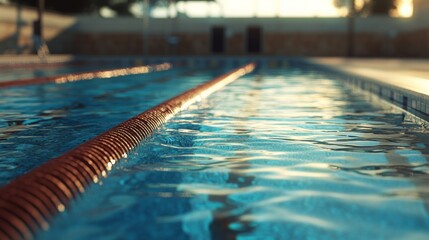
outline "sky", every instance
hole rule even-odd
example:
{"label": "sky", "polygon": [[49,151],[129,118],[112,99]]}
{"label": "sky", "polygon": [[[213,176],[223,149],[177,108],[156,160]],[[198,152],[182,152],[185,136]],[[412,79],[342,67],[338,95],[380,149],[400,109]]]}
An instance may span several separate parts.
{"label": "sky", "polygon": [[[343,14],[333,5],[333,0],[217,0],[217,3],[197,2],[179,2],[177,6],[179,12],[184,13],[190,17],[222,17],[277,17],[338,17]],[[412,14],[412,0],[401,0],[403,2],[399,8],[400,17],[410,17]],[[154,17],[165,17],[167,13],[167,9],[159,8],[153,12]],[[175,15],[173,9],[171,9],[171,16]]]}

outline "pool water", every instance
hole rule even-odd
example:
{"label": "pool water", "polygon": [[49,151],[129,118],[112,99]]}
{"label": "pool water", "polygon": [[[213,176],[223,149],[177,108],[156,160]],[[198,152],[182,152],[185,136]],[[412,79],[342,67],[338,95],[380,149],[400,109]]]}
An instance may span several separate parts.
{"label": "pool water", "polygon": [[0,187],[49,159],[54,158],[122,122],[182,92],[214,77],[226,69],[207,72],[184,68],[180,69],[146,74],[61,84],[48,84],[0,89]]}
{"label": "pool water", "polygon": [[47,64],[44,68],[39,66],[35,67],[24,67],[16,68],[12,67],[8,68],[4,67],[0,67],[0,82],[4,82],[14,80],[35,78],[40,77],[53,76],[65,74],[83,72],[103,70],[113,69],[121,67],[130,67],[130,64],[111,64],[90,64],[86,65],[80,64],[69,65],[59,66],[51,66]]}
{"label": "pool water", "polygon": [[426,130],[414,123],[409,115],[371,96],[351,90],[333,75],[306,68],[260,69],[258,73],[246,76],[175,117],[121,161],[103,181],[90,187],[87,192],[71,204],[70,209],[56,217],[49,231],[40,233],[39,239],[310,239],[426,239],[429,232],[429,180],[428,149],[429,139]]}

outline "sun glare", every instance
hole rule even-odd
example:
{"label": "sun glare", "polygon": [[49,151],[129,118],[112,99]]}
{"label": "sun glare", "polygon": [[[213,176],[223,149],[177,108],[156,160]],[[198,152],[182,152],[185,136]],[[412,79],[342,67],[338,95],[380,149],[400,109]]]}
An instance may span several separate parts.
{"label": "sun glare", "polygon": [[[218,0],[215,2],[200,2],[182,1],[178,3],[177,8],[180,14],[184,14],[190,17],[194,17],[198,18],[205,17],[340,17],[344,16],[344,12],[342,10],[335,7],[332,0]],[[401,0],[395,17],[411,17],[413,13],[413,0]],[[167,10],[160,8],[153,10],[154,17],[168,17]],[[176,13],[170,14],[170,17],[174,17]]]}
{"label": "sun glare", "polygon": [[339,17],[340,15],[338,10],[333,4],[333,0],[302,0],[298,1],[294,0],[280,0],[281,4],[279,16],[284,17]]}
{"label": "sun glare", "polygon": [[402,0],[398,7],[398,17],[412,17],[413,13],[413,0]]}

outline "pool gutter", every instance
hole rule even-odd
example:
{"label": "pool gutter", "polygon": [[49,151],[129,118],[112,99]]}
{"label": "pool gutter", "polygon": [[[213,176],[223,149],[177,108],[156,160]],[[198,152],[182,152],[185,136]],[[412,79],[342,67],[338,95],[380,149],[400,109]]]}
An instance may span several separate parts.
{"label": "pool gutter", "polygon": [[101,177],[105,177],[117,161],[126,156],[129,151],[134,148],[143,140],[149,136],[159,127],[177,113],[194,103],[201,100],[242,76],[254,70],[255,64],[251,63],[233,70],[197,87],[187,91],[126,121],[56,158],[49,161],[26,174],[19,177],[0,189],[0,239],[32,239],[40,229],[48,229],[50,220],[59,212],[64,211],[71,200],[83,193],[89,184],[98,182]]}
{"label": "pool gutter", "polygon": [[426,122],[429,121],[429,62],[426,60],[399,60],[361,59],[327,58],[309,58],[308,63],[316,65],[336,74],[340,74],[344,76],[343,80],[352,85],[377,96],[422,119]]}

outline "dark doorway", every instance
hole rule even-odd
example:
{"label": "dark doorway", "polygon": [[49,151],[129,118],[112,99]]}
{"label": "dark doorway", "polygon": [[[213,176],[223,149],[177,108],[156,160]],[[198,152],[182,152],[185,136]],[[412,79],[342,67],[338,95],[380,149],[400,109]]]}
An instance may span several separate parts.
{"label": "dark doorway", "polygon": [[212,53],[223,53],[225,50],[225,28],[221,26],[216,26],[212,28],[211,35],[211,49]]}
{"label": "dark doorway", "polygon": [[250,53],[260,53],[262,49],[262,32],[261,27],[257,26],[252,26],[247,29],[247,38],[246,36],[247,42],[247,52]]}

